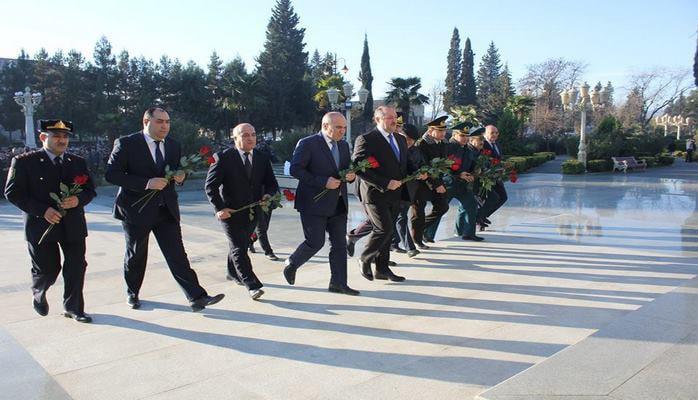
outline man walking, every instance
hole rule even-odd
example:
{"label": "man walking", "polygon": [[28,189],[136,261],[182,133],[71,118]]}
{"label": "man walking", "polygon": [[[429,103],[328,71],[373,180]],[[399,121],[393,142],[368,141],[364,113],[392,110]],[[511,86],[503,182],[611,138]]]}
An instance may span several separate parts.
{"label": "man walking", "polygon": [[[295,149],[291,163],[291,174],[299,180],[296,193],[295,208],[299,211],[305,239],[288,258],[283,274],[289,284],[294,285],[297,270],[324,246],[326,231],[329,236],[330,248],[329,260],[331,275],[328,290],[331,292],[357,296],[360,292],[347,286],[347,246],[345,234],[347,225],[348,205],[347,183],[340,179],[339,171],[350,168],[350,152],[348,143],[343,139],[346,129],[346,120],[339,112],[331,112],[323,115],[321,131],[317,134],[300,140]],[[346,182],[352,182],[356,177],[354,173],[347,173]],[[326,188],[327,192],[318,199],[315,198]]]}
{"label": "man walking", "polygon": [[[145,111],[143,118],[143,130],[120,138],[116,140],[108,162],[105,177],[107,181],[120,187],[116,199],[114,209],[114,217],[122,221],[126,242],[126,251],[124,263],[124,272],[127,288],[127,304],[135,310],[141,307],[139,295],[146,269],[149,235],[153,233],[164,256],[171,273],[184,292],[190,304],[192,311],[196,312],[223,299],[224,295],[209,296],[200,285],[195,271],[191,268],[182,240],[177,194],[173,186],[164,178],[166,166],[174,172],[179,168],[181,153],[180,144],[171,138],[167,138],[170,128],[170,116],[163,108],[153,107]],[[134,204],[150,190],[156,190],[157,194],[140,210],[142,203]],[[174,177],[175,183],[182,184],[186,176],[182,173]]]}

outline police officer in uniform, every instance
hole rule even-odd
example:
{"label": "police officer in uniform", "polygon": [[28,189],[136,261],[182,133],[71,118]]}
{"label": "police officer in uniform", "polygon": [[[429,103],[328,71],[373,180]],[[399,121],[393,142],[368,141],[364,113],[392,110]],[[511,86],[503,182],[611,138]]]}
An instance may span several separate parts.
{"label": "police officer in uniform", "polygon": [[[43,145],[42,149],[25,153],[13,158],[4,193],[8,200],[23,211],[25,223],[25,235],[31,260],[33,303],[34,311],[43,316],[48,315],[49,307],[45,294],[62,270],[64,281],[64,315],[79,322],[88,323],[93,319],[84,312],[83,284],[87,264],[85,258],[87,229],[83,208],[97,195],[84,158],[66,152],[69,141],[69,135],[73,133],[73,123],[63,120],[40,120],[41,131],[39,137]],[[79,193],[65,198],[58,204],[49,193],[61,196],[60,183],[72,188],[75,182],[81,182]],[[42,236],[51,225],[55,225],[42,241]],[[62,266],[59,245],[64,257]]]}

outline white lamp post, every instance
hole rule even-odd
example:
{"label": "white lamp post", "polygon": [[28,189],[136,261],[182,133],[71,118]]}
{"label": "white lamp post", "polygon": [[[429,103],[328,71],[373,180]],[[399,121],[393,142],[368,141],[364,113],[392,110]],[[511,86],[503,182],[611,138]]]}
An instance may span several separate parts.
{"label": "white lamp post", "polygon": [[587,110],[590,106],[594,109],[601,108],[608,102],[609,94],[605,89],[600,91],[596,89],[589,93],[590,86],[586,82],[579,87],[579,92],[574,88],[564,90],[560,93],[561,99],[564,109],[569,110],[577,108],[581,111],[580,141],[578,155],[578,160],[584,164],[586,169],[587,158],[586,135],[586,114]]}
{"label": "white lamp post", "polygon": [[25,146],[32,149],[37,147],[35,136],[35,129],[33,115],[35,107],[39,105],[42,99],[41,93],[31,93],[30,89],[27,85],[24,92],[16,92],[14,96],[15,102],[22,107],[22,111],[25,115]]}

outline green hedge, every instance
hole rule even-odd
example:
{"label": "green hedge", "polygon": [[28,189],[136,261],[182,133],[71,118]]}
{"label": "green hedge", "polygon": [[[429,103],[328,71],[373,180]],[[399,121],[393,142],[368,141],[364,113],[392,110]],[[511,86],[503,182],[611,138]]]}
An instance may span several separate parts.
{"label": "green hedge", "polygon": [[584,164],[576,160],[568,160],[562,163],[562,170],[563,174],[583,174],[585,171]]}
{"label": "green hedge", "polygon": [[513,164],[514,169],[515,169],[519,172],[523,172],[529,169],[527,157],[511,157],[506,160],[506,162]]}
{"label": "green hedge", "polygon": [[657,160],[658,164],[664,166],[671,165],[674,163],[675,159],[672,155],[668,154],[661,154],[657,156]]}
{"label": "green hedge", "polygon": [[637,157],[636,159],[645,161],[647,165],[647,167],[653,167],[657,165],[657,159],[656,157],[646,156],[640,156],[642,157]]}
{"label": "green hedge", "polygon": [[611,160],[589,160],[587,163],[587,170],[590,172],[600,172],[611,171],[613,164]]}
{"label": "green hedge", "polygon": [[545,156],[547,160],[554,160],[556,156],[557,155],[553,152],[536,152],[538,153],[534,153],[533,156]]}

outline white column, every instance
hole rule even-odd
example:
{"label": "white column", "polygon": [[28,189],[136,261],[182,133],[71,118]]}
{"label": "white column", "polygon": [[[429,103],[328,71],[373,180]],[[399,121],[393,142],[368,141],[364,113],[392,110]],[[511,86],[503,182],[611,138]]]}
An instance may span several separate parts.
{"label": "white column", "polygon": [[578,161],[582,162],[586,168],[587,159],[586,144],[585,140],[586,128],[586,104],[587,103],[583,102],[581,108],[581,115],[580,138],[580,142],[578,152]]}
{"label": "white column", "polygon": [[351,139],[351,110],[352,109],[348,108],[345,111],[345,116],[347,123],[346,135],[346,139],[351,150],[353,147],[353,143]]}

